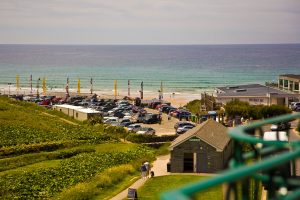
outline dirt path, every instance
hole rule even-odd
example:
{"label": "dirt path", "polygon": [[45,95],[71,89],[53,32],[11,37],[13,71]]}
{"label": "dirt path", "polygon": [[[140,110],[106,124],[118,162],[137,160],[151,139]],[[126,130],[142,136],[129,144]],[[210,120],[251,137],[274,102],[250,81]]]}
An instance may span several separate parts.
{"label": "dirt path", "polygon": [[[156,160],[153,163],[151,170],[154,171],[156,177],[157,176],[161,176],[168,175],[171,173],[167,172],[167,163],[169,162],[170,156],[171,155],[164,155],[162,156],[158,156]],[[122,200],[127,198],[128,190],[128,188],[127,188],[110,200]],[[132,184],[129,188],[137,189],[141,187],[147,180],[148,179],[143,179],[139,178],[136,182]]]}
{"label": "dirt path", "polygon": [[[154,171],[156,177],[157,176],[162,176],[171,175],[171,174],[170,172],[167,172],[167,163],[169,162],[170,158],[170,154],[166,155],[158,156],[156,160],[153,163],[151,170]],[[110,200],[122,200],[127,198],[128,190],[128,188],[127,188]],[[144,185],[144,183],[148,180],[139,178],[136,182],[132,184],[129,188],[137,189]],[[178,174],[185,175],[206,176],[213,176],[217,174],[196,173],[171,173],[174,174],[174,175]]]}

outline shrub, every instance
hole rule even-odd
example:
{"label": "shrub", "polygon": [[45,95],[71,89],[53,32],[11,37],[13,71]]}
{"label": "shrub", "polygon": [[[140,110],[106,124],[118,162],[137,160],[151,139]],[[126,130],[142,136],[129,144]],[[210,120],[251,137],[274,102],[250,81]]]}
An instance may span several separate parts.
{"label": "shrub", "polygon": [[131,133],[126,137],[126,140],[136,143],[147,143],[164,142],[169,142],[174,140],[177,136],[178,135],[169,135],[159,136],[151,135],[147,135]]}
{"label": "shrub", "polygon": [[202,103],[203,105],[203,101],[197,99],[192,101],[191,101],[186,104],[185,107],[192,113],[196,114],[198,113],[199,115],[201,108]]}
{"label": "shrub", "polygon": [[243,102],[236,99],[235,100],[228,102],[225,107],[226,112],[228,116],[232,117],[239,116],[245,118],[251,118],[256,119],[267,118],[285,114],[290,113],[291,113],[291,110],[285,106],[277,105],[266,106],[262,105],[251,105],[250,106],[248,102]]}

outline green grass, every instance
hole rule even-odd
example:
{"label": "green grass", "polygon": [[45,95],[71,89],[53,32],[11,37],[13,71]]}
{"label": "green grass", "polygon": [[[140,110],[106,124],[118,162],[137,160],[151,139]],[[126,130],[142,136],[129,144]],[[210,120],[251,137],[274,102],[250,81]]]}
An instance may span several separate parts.
{"label": "green grass", "polygon": [[156,150],[156,154],[157,156],[162,155],[166,155],[170,153],[169,146],[172,144],[168,142],[169,143],[166,143],[161,146]]}
{"label": "green grass", "polygon": [[[36,146],[32,148],[31,145],[35,145],[40,143],[63,143],[66,141],[76,144],[84,142],[89,143],[100,143],[104,141],[116,141],[117,139],[116,134],[113,134],[114,129],[105,127],[104,125],[96,126],[83,125],[83,124],[75,121],[65,116],[64,118],[76,124],[76,125],[68,123],[62,119],[62,113],[55,112],[34,104],[9,99],[4,97],[0,97],[0,155],[6,156],[8,150],[10,154],[13,153],[8,147],[15,147],[19,145],[30,146],[27,148],[35,150]],[[28,153],[24,150],[23,152]]]}
{"label": "green grass", "polygon": [[136,180],[137,173],[132,165],[126,164],[128,165],[122,165],[110,168],[98,174],[92,178],[84,182],[82,182],[66,189],[52,199],[109,199],[116,195],[120,192],[125,188],[126,188]]}
{"label": "green grass", "polygon": [[39,162],[32,164],[21,167],[19,167],[14,169],[8,170],[1,172],[0,173],[0,179],[2,176],[16,174],[20,174],[30,172],[37,170],[42,170],[52,168],[57,168],[60,164],[61,160],[47,160],[45,161]]}
{"label": "green grass", "polygon": [[[176,189],[185,185],[191,183],[207,179],[210,177],[206,177],[191,175],[169,175],[171,176],[166,176],[156,177],[149,179],[139,190],[138,188],[137,194],[139,199],[155,200],[159,200],[160,198],[160,194],[169,190]],[[223,197],[222,192],[222,188],[220,185],[219,187],[210,189],[209,191],[206,191],[200,195],[197,195],[197,199],[210,200],[222,200]]]}
{"label": "green grass", "polygon": [[93,191],[92,197],[103,199],[111,196],[126,188],[138,171],[139,164],[145,160],[154,160],[154,151],[144,146],[136,144],[124,143],[120,143],[119,137],[124,134],[124,129],[111,127],[99,124],[92,126],[86,123],[78,122],[61,113],[49,110],[31,103],[12,100],[4,97],[0,97],[0,199],[45,199],[54,198],[61,194],[65,197],[74,197],[81,199],[89,199]]}
{"label": "green grass", "polygon": [[94,146],[90,146],[84,145],[85,146],[81,146],[70,148],[58,150],[51,152],[30,153],[28,154],[12,157],[1,159],[0,160],[0,172],[3,171],[12,169],[32,164],[48,160],[52,160],[59,159],[69,158],[78,154],[82,153],[95,152],[95,144]]}

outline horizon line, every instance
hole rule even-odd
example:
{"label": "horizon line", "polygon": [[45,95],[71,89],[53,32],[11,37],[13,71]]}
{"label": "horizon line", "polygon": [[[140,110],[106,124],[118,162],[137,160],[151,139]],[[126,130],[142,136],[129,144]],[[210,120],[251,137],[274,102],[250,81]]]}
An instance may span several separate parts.
{"label": "horizon line", "polygon": [[66,46],[81,46],[79,45],[86,46],[212,46],[231,45],[295,45],[300,44],[300,42],[296,42],[294,43],[228,43],[212,44],[214,43],[208,44],[183,44],[185,43],[179,44],[175,44],[177,43],[171,44],[151,44],[147,43],[143,44],[106,44],[94,43],[96,44],[88,43],[60,43],[62,44],[56,43],[0,43],[0,45],[46,45],[61,46],[65,45]]}

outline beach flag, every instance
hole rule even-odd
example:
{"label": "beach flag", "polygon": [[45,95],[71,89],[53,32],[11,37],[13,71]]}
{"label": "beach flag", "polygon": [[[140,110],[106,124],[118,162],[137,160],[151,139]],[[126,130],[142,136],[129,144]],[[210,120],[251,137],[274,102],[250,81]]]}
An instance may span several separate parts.
{"label": "beach flag", "polygon": [[32,75],[30,75],[30,94],[32,94]]}
{"label": "beach flag", "polygon": [[16,75],[16,85],[17,95],[20,89],[20,79],[19,75]]}
{"label": "beach flag", "polygon": [[161,80],[160,93],[160,99],[163,99],[163,82]]}
{"label": "beach flag", "polygon": [[67,81],[65,89],[66,89],[66,98],[70,97],[69,96],[69,77],[67,77]]}
{"label": "beach flag", "polygon": [[93,79],[91,77],[90,84],[90,94],[94,93],[93,92]]}
{"label": "beach flag", "polygon": [[37,97],[39,97],[39,90],[40,78],[38,78],[37,85]]}
{"label": "beach flag", "polygon": [[141,94],[140,98],[143,99],[143,81],[142,80],[141,85],[140,96]]}
{"label": "beach flag", "polygon": [[78,79],[77,86],[77,93],[80,94],[80,79]]}
{"label": "beach flag", "polygon": [[46,96],[46,79],[47,78],[43,77],[42,85],[43,89],[43,95]]}
{"label": "beach flag", "polygon": [[116,100],[117,97],[117,80],[115,80],[114,83],[114,94]]}
{"label": "beach flag", "polygon": [[130,97],[130,80],[128,80],[128,97]]}

